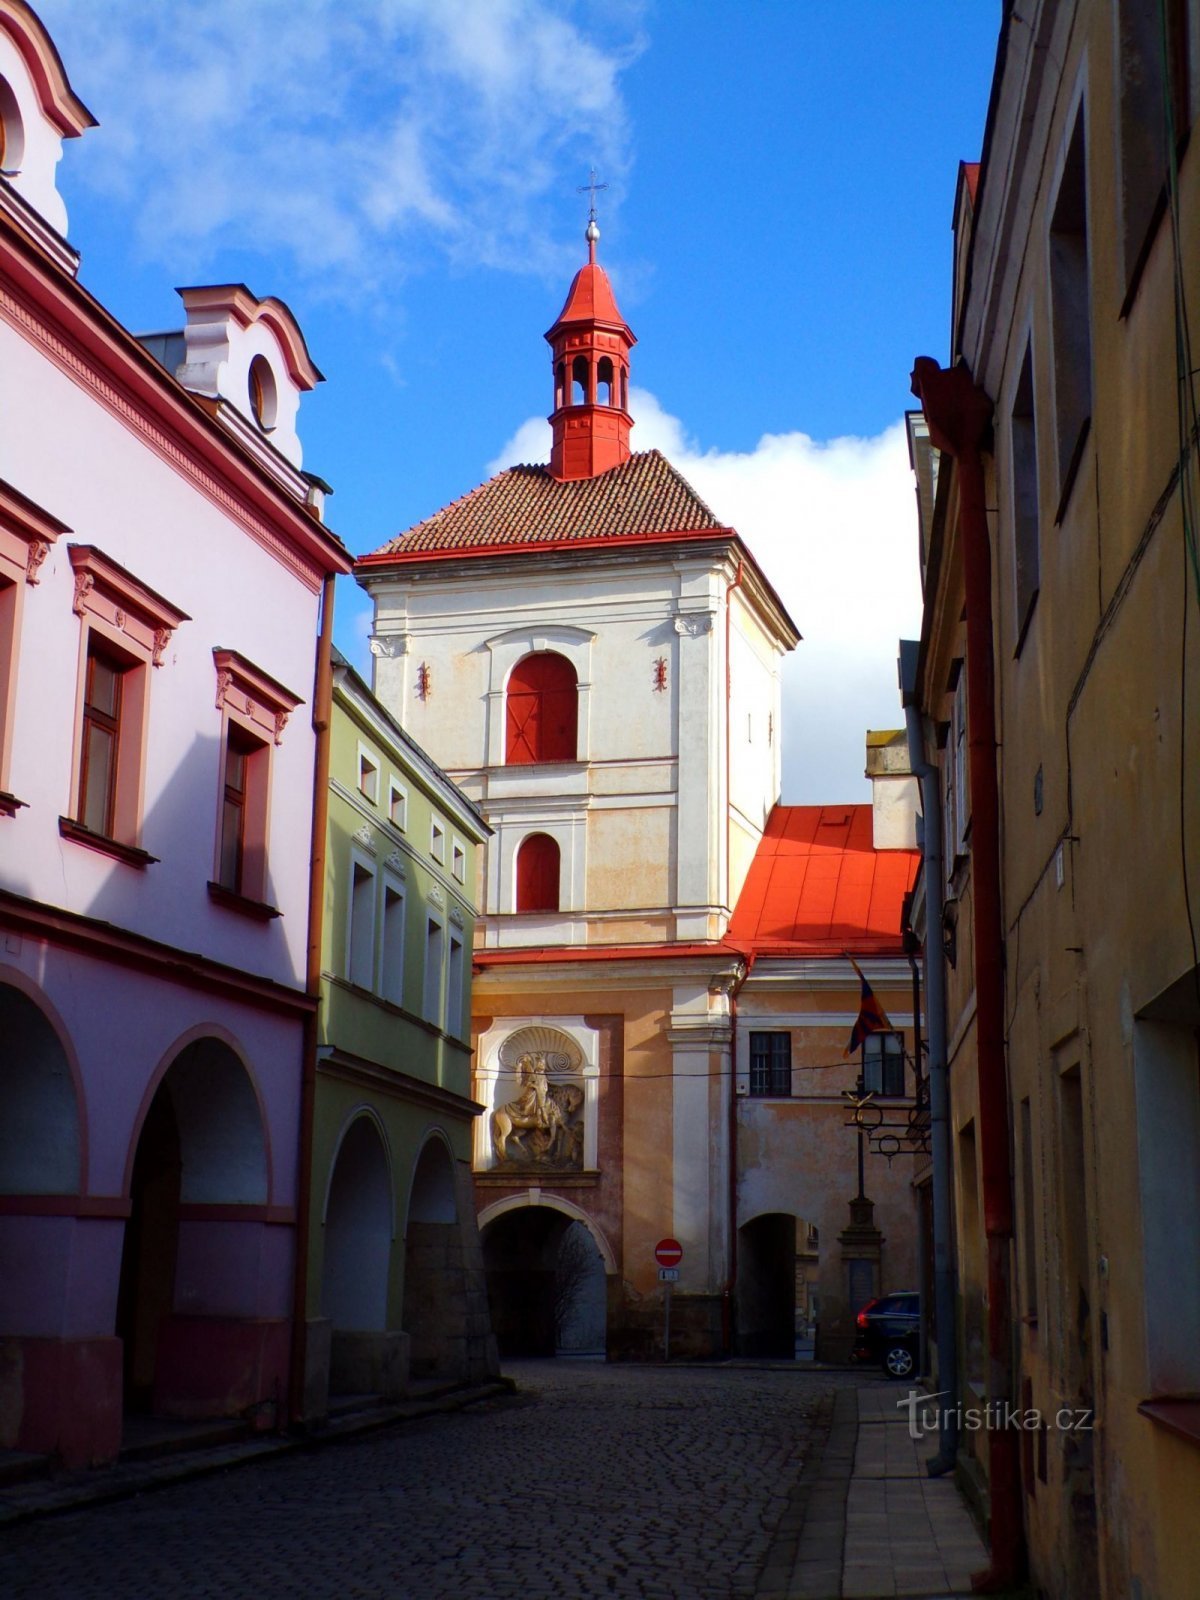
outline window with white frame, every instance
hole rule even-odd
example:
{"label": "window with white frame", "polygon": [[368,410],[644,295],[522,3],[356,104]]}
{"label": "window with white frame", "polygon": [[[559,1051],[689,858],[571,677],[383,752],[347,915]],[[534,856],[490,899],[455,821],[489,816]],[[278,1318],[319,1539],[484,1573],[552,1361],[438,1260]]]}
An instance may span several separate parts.
{"label": "window with white frame", "polygon": [[444,930],[441,922],[432,917],[427,917],[426,922],[424,979],[423,988],[423,1014],[428,1021],[440,1026],[442,1021],[443,968],[444,960]]}
{"label": "window with white frame", "polygon": [[365,989],[372,989],[374,985],[375,929],[375,874],[364,863],[352,858],[346,966],[347,976],[352,984]]}
{"label": "window with white frame", "polygon": [[1081,104],[1077,112],[1056,199],[1049,234],[1049,248],[1059,508],[1061,518],[1087,434],[1092,412],[1091,316],[1084,111]]}
{"label": "window with white frame", "polygon": [[862,1070],[865,1091],[887,1098],[903,1097],[905,1090],[905,1071],[903,1037],[900,1033],[882,1031],[868,1034],[862,1044]]}
{"label": "window with white frame", "polygon": [[1121,257],[1126,289],[1126,310],[1134,298],[1143,267],[1164,214],[1170,155],[1168,127],[1178,153],[1190,130],[1195,104],[1196,21],[1188,0],[1165,0],[1151,5],[1145,0],[1118,0],[1113,9],[1116,28],[1120,171],[1117,199],[1121,234]]}
{"label": "window with white frame", "polygon": [[430,853],[434,860],[444,864],[445,858],[445,846],[446,840],[444,828],[435,818],[431,823],[430,848]]}
{"label": "window with white frame", "polygon": [[378,763],[372,752],[360,743],[358,747],[358,770],[357,783],[359,791],[373,806],[378,800],[379,772]]}
{"label": "window with white frame", "polygon": [[393,776],[389,781],[388,810],[389,820],[402,831],[406,831],[408,798],[407,791]]}
{"label": "window with white frame", "polygon": [[455,838],[452,843],[452,874],[459,883],[465,882],[466,870],[466,851],[462,843]]}
{"label": "window with white frame", "polygon": [[953,706],[952,727],[954,772],[955,854],[965,854],[970,814],[969,787],[969,759],[967,705],[967,677],[965,661],[958,678]]}
{"label": "window with white frame", "polygon": [[1020,652],[1040,587],[1040,496],[1035,403],[1031,343],[1027,343],[1010,413],[1010,441],[1011,455],[1015,608],[1015,651]]}
{"label": "window with white frame", "polygon": [[457,1039],[462,1034],[464,990],[464,944],[462,936],[452,931],[450,936],[447,974],[446,1032]]}
{"label": "window with white frame", "polygon": [[790,1096],[792,1091],[791,1066],[791,1032],[784,1030],[750,1031],[750,1092],[751,1096],[774,1097]]}
{"label": "window with white frame", "polygon": [[966,664],[960,660],[955,663],[954,693],[946,736],[944,764],[943,823],[943,844],[944,868],[947,878],[952,875],[956,860],[965,854],[970,811],[969,802],[969,761],[967,719]]}
{"label": "window with white frame", "polygon": [[404,1003],[404,974],[406,898],[404,889],[399,883],[385,876],[382,923],[381,988],[385,999],[398,1006]]}

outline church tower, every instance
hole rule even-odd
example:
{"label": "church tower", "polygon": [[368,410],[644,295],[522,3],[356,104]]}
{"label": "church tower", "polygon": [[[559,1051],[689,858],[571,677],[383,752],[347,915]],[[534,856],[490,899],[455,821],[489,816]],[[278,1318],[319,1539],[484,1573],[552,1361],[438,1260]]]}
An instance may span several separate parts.
{"label": "church tower", "polygon": [[[780,665],[799,633],[738,532],[721,521],[658,450],[630,451],[629,366],[634,339],[599,260],[594,216],[586,233],[588,253],[548,334],[554,387],[549,464],[511,466],[357,561],[355,574],[374,600],[374,693],[479,806],[489,824],[473,988],[474,1098],[487,1109],[477,1122],[472,1174],[502,1349],[553,1350],[538,1273],[571,1227],[607,1281],[598,1291],[599,1341],[614,1355],[648,1354],[662,1315],[653,1244],[671,1234],[685,1246],[673,1323],[680,1353],[713,1354],[727,1346],[730,1270],[731,993],[745,967],[726,937],[734,905],[780,792]],[[422,841],[449,854],[457,841]]]}
{"label": "church tower", "polygon": [[553,437],[550,471],[558,480],[588,478],[629,461],[631,419],[628,411],[629,353],[636,339],[619,312],[607,273],[597,260],[598,227],[593,214],[586,231],[589,259],[575,276],[560,315],[545,337],[551,347],[554,378],[554,408],[549,418]]}

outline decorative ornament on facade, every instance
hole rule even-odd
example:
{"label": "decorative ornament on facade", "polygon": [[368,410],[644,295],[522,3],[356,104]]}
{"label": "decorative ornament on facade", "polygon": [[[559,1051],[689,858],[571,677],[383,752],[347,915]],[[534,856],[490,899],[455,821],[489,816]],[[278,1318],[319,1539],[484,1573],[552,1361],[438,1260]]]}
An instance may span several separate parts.
{"label": "decorative ornament on facade", "polygon": [[277,710],[275,714],[274,725],[275,723],[275,744],[278,745],[282,743],[282,736],[289,719],[289,713],[282,710]]}
{"label": "decorative ornament on facade", "polygon": [[124,631],[127,624],[127,614],[124,609],[118,608],[115,613],[115,622],[118,629]]}
{"label": "decorative ornament on facade", "polygon": [[464,928],[464,916],[461,907],[456,903],[451,905],[449,913],[449,919],[452,924],[460,929]]}
{"label": "decorative ornament on facade", "polygon": [[710,633],[713,627],[714,613],[710,611],[681,613],[675,616],[674,625],[676,633],[681,636],[697,637]]}
{"label": "decorative ornament on facade", "polygon": [[[585,1091],[583,1084],[584,1057],[577,1042],[567,1033],[542,1023],[519,1027],[504,1040],[498,1051],[499,1066],[516,1089],[516,1094],[497,1105],[488,1121],[493,1169],[583,1170],[584,1161]],[[509,1091],[502,1077],[497,1085],[497,1098]]]}
{"label": "decorative ornament on facade", "polygon": [[28,583],[36,586],[39,582],[38,572],[50,551],[50,542],[39,539],[34,539],[29,542],[26,563],[26,578]]}
{"label": "decorative ornament on facade", "polygon": [[492,1111],[489,1126],[494,1162],[497,1168],[540,1168],[582,1170],[584,1125],[581,1114],[585,1099],[584,1087],[574,1081],[550,1083],[551,1060],[556,1059],[555,1053],[532,1052],[520,1056],[515,1066],[520,1090],[515,1098]]}
{"label": "decorative ornament on facade", "polygon": [[377,847],[369,824],[364,822],[352,837],[354,842],[361,846],[368,853],[374,857],[377,853]]}
{"label": "decorative ornament on facade", "polygon": [[84,570],[76,571],[73,604],[73,612],[82,617],[86,612],[87,608],[86,601],[94,586],[95,580],[91,572]]}
{"label": "decorative ornament on facade", "polygon": [[655,692],[660,693],[666,691],[667,685],[668,663],[666,657],[659,657],[654,665],[653,687]]}
{"label": "decorative ornament on facade", "polygon": [[152,666],[159,667],[163,665],[166,650],[172,636],[171,630],[166,628],[157,628],[154,634],[152,653]]}
{"label": "decorative ornament on facade", "polygon": [[440,888],[435,885],[430,888],[427,897],[428,901],[435,906],[440,908],[444,908],[445,902],[444,896]]}
{"label": "decorative ornament on facade", "polygon": [[217,677],[216,709],[220,710],[224,706],[232,681],[232,672],[228,670],[218,670]]}
{"label": "decorative ornament on facade", "polygon": [[385,868],[401,879],[407,879],[407,864],[403,853],[399,851],[391,851],[384,863]]}
{"label": "decorative ornament on facade", "polygon": [[397,633],[386,634],[375,633],[369,637],[369,647],[372,654],[378,658],[394,659],[407,654],[409,646],[409,635]]}
{"label": "decorative ornament on facade", "polygon": [[421,662],[418,668],[416,678],[416,695],[422,702],[427,701],[431,696],[431,670],[427,662]]}

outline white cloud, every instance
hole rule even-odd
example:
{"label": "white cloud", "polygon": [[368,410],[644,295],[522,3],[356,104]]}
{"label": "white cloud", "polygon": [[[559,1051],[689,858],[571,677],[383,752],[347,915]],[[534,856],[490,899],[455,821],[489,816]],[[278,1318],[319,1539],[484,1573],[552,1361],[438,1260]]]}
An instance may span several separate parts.
{"label": "white cloud", "polygon": [[561,272],[565,264],[544,225],[546,200],[580,180],[593,160],[617,181],[628,165],[628,125],[618,79],[643,48],[638,0],[564,8],[553,0],[158,0],[40,0],[39,9],[55,37],[74,85],[102,122],[71,163],[83,182],[130,207],[137,246],[147,257],[197,269],[227,245],[290,253],[304,274],[335,287],[382,284],[435,254],[525,270]]}
{"label": "white cloud", "polygon": [[[630,398],[634,449],[661,448],[718,516],[741,533],[805,637],[784,666],[784,799],[792,803],[842,802],[869,798],[863,774],[865,731],[902,725],[896,675],[897,640],[918,635],[921,611],[913,488],[902,419],[875,437],[817,441],[800,432],[764,435],[752,452],[703,451],[652,394],[634,389]],[[518,429],[488,468],[492,473],[516,461],[548,460],[550,429],[542,419],[530,419]]]}

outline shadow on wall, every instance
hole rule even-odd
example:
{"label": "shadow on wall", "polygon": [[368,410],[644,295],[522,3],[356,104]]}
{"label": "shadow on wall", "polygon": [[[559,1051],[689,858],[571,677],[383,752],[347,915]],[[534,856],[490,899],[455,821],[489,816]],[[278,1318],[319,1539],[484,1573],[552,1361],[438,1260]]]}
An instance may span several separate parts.
{"label": "shadow on wall", "polygon": [[[223,822],[224,749],[220,738],[195,737],[156,799],[143,815],[139,843],[155,860],[140,870],[118,860],[108,860],[74,840],[61,839],[57,845],[63,865],[60,902],[78,912],[187,951],[201,951],[217,959],[298,987],[302,984],[303,938],[294,938],[292,959],[282,917],[260,920],[213,903],[206,885],[220,876],[218,834]],[[249,899],[276,907],[280,866],[269,850]],[[18,894],[35,897],[35,885],[19,860],[5,861],[3,886]],[[276,783],[269,827],[277,836],[285,802],[291,826],[297,801],[306,808],[311,800],[307,789],[302,797],[284,796]],[[101,866],[101,884],[84,902],[74,892],[75,885],[94,880],[96,864]],[[63,817],[76,814],[75,797],[63,794]],[[303,862],[307,861],[308,829],[305,821]],[[247,872],[255,867],[247,850]]]}

